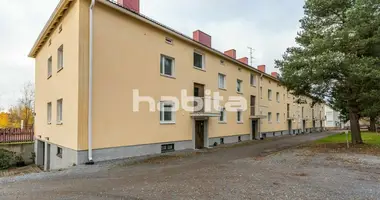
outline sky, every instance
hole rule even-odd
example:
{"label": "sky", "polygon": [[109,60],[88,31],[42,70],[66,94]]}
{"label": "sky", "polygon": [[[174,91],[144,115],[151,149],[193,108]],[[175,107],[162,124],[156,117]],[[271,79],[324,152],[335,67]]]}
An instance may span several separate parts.
{"label": "sky", "polygon": [[[286,48],[295,45],[294,39],[299,29],[299,21],[302,17],[304,0],[183,0],[141,0],[141,13],[191,37],[192,32],[199,29],[211,35],[213,48],[223,51],[231,49],[237,49],[237,57],[249,57],[248,46],[255,49],[253,64],[255,66],[263,64],[267,65],[267,73],[278,70],[274,68],[274,59],[280,59]],[[34,60],[27,56],[37,37],[60,0],[0,0],[0,109],[7,109],[12,105],[16,104],[25,83],[34,82]]]}

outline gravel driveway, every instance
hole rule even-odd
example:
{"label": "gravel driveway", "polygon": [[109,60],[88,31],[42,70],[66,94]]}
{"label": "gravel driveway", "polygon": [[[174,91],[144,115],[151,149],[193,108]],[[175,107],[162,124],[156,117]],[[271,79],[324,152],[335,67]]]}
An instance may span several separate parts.
{"label": "gravel driveway", "polygon": [[0,199],[56,199],[60,200],[83,199],[97,200],[102,199],[293,199],[380,199],[380,158],[376,157],[352,155],[316,153],[304,148],[289,148],[324,137],[328,133],[321,133],[298,136],[288,136],[268,141],[257,141],[193,153],[172,154],[165,156],[148,158],[144,160],[120,161],[109,163],[104,163],[90,167],[80,166],[60,172],[43,173],[14,178],[0,179]]}

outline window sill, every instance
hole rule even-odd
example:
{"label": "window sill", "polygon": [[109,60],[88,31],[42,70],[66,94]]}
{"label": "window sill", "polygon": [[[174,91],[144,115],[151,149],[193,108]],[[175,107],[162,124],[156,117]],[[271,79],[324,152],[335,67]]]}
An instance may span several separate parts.
{"label": "window sill", "polygon": [[51,125],[53,123],[49,122],[48,121],[47,125]]}
{"label": "window sill", "polygon": [[56,122],[56,125],[63,125],[63,122]]}
{"label": "window sill", "polygon": [[58,69],[57,72],[57,73],[63,70],[63,67],[62,67]]}
{"label": "window sill", "polygon": [[220,90],[227,91],[227,89],[225,88],[219,88]]}
{"label": "window sill", "polygon": [[62,154],[57,154],[56,156],[62,159]]}
{"label": "window sill", "polygon": [[160,122],[161,125],[172,125],[176,124],[176,122]]}
{"label": "window sill", "polygon": [[237,124],[244,124],[244,122],[240,121],[241,122],[237,122]]}
{"label": "window sill", "polygon": [[224,121],[220,121],[217,123],[222,124],[226,124],[228,123]]}
{"label": "window sill", "polygon": [[271,120],[269,123],[268,121],[268,124],[272,124]]}
{"label": "window sill", "polygon": [[176,77],[164,74],[159,74],[163,77],[169,78],[173,79],[176,79]]}
{"label": "window sill", "polygon": [[48,75],[47,80],[51,78],[52,76],[53,75]]}
{"label": "window sill", "polygon": [[238,92],[237,90],[237,94],[243,95],[243,92]]}
{"label": "window sill", "polygon": [[205,72],[207,71],[203,68],[199,68],[195,66],[193,66],[193,68],[201,71]]}
{"label": "window sill", "polygon": [[249,85],[252,87],[256,87],[256,85]]}

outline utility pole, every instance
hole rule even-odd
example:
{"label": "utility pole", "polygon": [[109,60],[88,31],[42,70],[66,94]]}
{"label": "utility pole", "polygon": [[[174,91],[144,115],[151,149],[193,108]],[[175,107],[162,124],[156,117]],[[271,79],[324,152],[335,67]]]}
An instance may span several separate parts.
{"label": "utility pole", "polygon": [[253,67],[253,61],[254,57],[253,56],[253,52],[255,51],[252,47],[248,47],[248,48],[250,52],[250,66]]}

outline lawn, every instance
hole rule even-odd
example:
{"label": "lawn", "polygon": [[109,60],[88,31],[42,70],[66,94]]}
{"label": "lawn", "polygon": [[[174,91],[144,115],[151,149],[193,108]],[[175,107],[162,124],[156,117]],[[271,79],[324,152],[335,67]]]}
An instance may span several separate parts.
{"label": "lawn", "polygon": [[[362,137],[363,141],[365,144],[376,145],[380,146],[380,135],[379,133],[367,132],[362,132]],[[343,134],[332,135],[325,138],[321,139],[316,142],[318,144],[339,143],[346,143],[346,135],[345,133],[341,133]],[[351,135],[349,132],[348,138],[351,143]]]}

